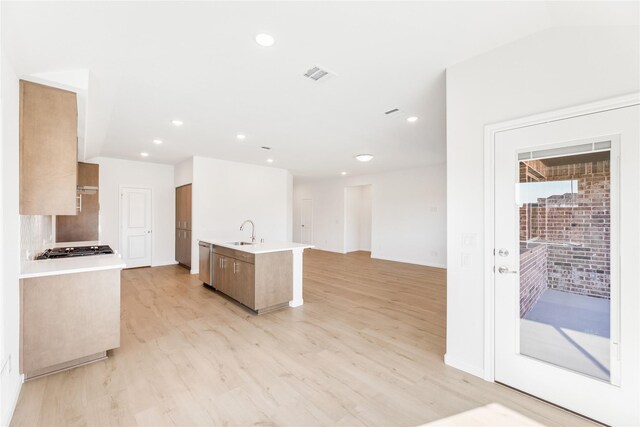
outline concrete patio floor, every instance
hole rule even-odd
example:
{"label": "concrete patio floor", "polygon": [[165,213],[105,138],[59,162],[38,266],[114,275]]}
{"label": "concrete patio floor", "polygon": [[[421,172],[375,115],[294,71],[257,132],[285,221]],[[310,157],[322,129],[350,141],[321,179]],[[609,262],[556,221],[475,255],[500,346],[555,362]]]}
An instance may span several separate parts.
{"label": "concrete patio floor", "polygon": [[547,289],[532,309],[521,319],[520,340],[520,353],[525,355],[607,381],[610,377],[610,300],[596,298]]}

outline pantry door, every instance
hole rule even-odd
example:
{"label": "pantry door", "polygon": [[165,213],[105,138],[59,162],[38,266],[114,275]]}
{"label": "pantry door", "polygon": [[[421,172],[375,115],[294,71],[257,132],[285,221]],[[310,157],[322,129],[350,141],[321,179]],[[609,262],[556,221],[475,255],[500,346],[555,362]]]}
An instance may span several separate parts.
{"label": "pantry door", "polygon": [[609,425],[640,425],[639,395],[640,363],[640,208],[640,106],[635,105],[496,133],[494,138],[495,196],[494,302],[495,306],[495,380]]}
{"label": "pantry door", "polygon": [[151,266],[152,254],[152,222],[151,218],[152,208],[152,196],[150,188],[143,188],[121,187],[120,190],[120,250],[123,260],[126,264],[126,268],[133,268]]}

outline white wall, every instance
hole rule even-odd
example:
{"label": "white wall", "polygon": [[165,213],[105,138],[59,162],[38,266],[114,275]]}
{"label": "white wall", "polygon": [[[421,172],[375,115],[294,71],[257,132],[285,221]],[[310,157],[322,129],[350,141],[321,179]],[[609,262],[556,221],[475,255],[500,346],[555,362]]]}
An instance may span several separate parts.
{"label": "white wall", "polygon": [[174,185],[176,188],[193,182],[193,157],[175,165],[174,168]]}
{"label": "white wall", "polygon": [[0,71],[1,82],[0,89],[0,105],[2,122],[0,151],[1,167],[0,193],[2,202],[0,210],[1,223],[0,258],[1,302],[0,367],[4,367],[0,377],[0,422],[3,426],[8,424],[20,391],[22,379],[19,373],[19,276],[20,261],[19,176],[19,85],[17,77],[4,52],[1,56]]}
{"label": "white wall", "polygon": [[125,160],[103,157],[98,157],[87,161],[100,164],[99,183],[100,215],[100,240],[106,244],[119,251],[119,232],[120,186],[152,188],[152,266],[175,264],[175,205],[174,166],[170,165]]}
{"label": "white wall", "polygon": [[371,251],[371,185],[362,186],[347,187],[344,189],[345,195],[345,242],[344,244],[345,252],[360,251]]}
{"label": "white wall", "polygon": [[[483,270],[484,255],[483,214],[483,163],[484,125],[640,91],[640,44],[637,27],[572,27],[550,29],[502,47],[449,68],[447,74],[447,202],[448,219],[447,246],[448,250],[447,307],[447,363],[474,374],[483,376],[484,327]],[[475,246],[462,247],[462,237],[465,233],[477,236]],[[460,261],[463,253],[471,254],[470,266],[463,268]]]}
{"label": "white wall", "polygon": [[446,173],[444,164],[421,168],[362,176],[320,180],[294,179],[293,235],[294,241],[300,241],[301,199],[309,198],[313,199],[313,243],[319,249],[344,253],[344,188],[352,186],[371,185],[371,250],[373,258],[378,258],[444,268],[446,261]]}
{"label": "white wall", "polygon": [[193,157],[192,214],[192,273],[198,273],[198,238],[209,238],[249,239],[251,231],[249,226],[242,233],[238,230],[242,222],[247,219],[253,220],[256,226],[256,236],[258,240],[262,238],[273,241],[283,241],[290,240],[292,179],[290,174],[287,170],[226,161],[202,157]]}

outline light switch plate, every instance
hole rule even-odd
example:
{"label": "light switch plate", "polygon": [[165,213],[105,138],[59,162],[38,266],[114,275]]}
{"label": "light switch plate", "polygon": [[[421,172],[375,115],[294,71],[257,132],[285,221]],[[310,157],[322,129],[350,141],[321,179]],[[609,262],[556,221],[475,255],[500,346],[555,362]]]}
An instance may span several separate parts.
{"label": "light switch plate", "polygon": [[476,247],[477,235],[476,233],[463,233],[462,236],[462,247],[465,248],[470,248],[472,249]]}

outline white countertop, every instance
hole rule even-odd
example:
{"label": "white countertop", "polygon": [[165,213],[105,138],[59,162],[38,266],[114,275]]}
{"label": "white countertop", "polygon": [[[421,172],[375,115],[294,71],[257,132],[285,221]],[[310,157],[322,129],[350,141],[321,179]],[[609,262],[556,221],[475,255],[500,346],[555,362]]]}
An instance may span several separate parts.
{"label": "white countertop", "polygon": [[[20,279],[86,272],[114,269],[124,269],[126,266],[119,254],[115,253],[114,254],[96,255],[55,259],[37,260],[24,260],[21,265]],[[52,247],[62,247],[93,246],[101,242],[90,241],[88,242],[75,242],[55,243]]]}
{"label": "white countertop", "polygon": [[238,239],[202,238],[198,240],[206,243],[254,254],[286,251],[295,250],[301,250],[314,247],[313,245],[290,242],[273,242],[257,243],[250,245],[235,245],[229,242],[239,241]]}

